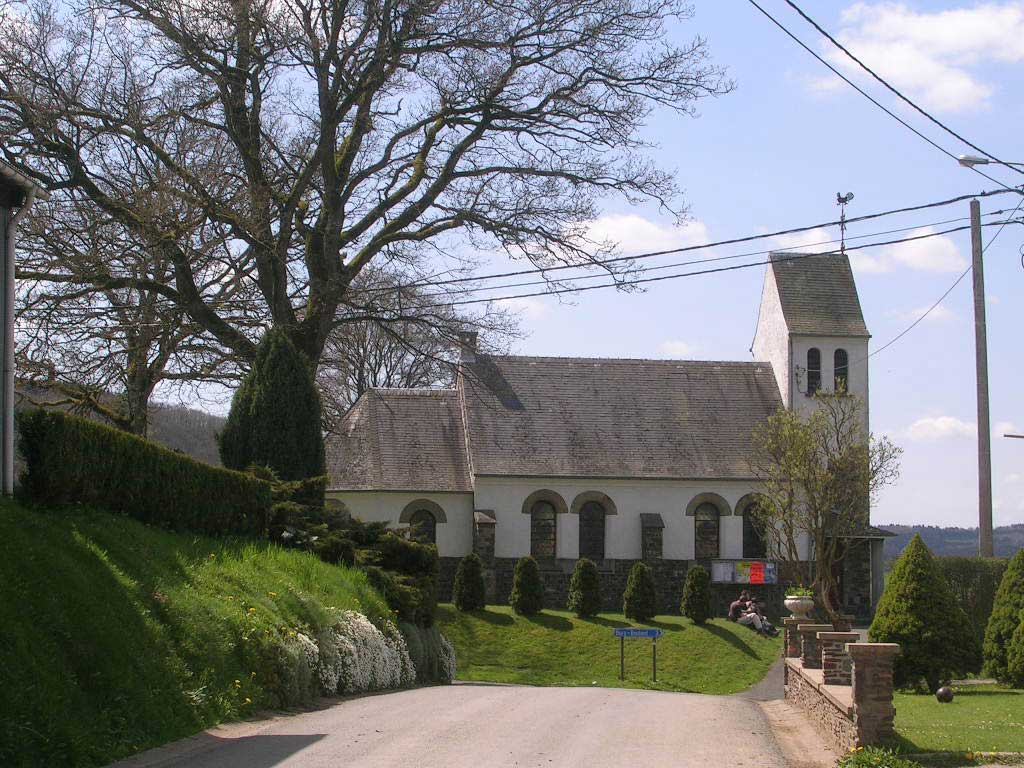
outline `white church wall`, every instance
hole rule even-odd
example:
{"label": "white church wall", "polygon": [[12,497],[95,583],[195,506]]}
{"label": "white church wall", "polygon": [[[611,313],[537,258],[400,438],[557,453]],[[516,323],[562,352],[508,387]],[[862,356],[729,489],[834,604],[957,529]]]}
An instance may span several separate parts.
{"label": "white church wall", "polygon": [[861,398],[865,405],[864,418],[868,418],[868,339],[855,337],[813,336],[793,335],[791,345],[794,363],[791,373],[794,410],[802,414],[808,414],[814,407],[813,398],[807,395],[807,353],[812,348],[818,348],[821,354],[821,390],[828,392],[833,391],[834,377],[834,354],[837,349],[845,349],[848,356],[849,368],[847,391]]}
{"label": "white church wall", "polygon": [[780,302],[773,270],[768,266],[766,270],[756,330],[751,350],[755,361],[770,363],[779,387],[783,404],[789,408],[791,392],[787,373],[790,369],[790,359],[789,334]]}
{"label": "white church wall", "polygon": [[443,557],[460,557],[472,551],[473,522],[473,495],[469,493],[366,491],[327,491],[326,498],[341,500],[354,517],[367,522],[386,522],[392,527],[405,527],[398,519],[402,512],[411,502],[423,499],[436,503],[444,511],[447,522],[438,522],[436,528],[437,543],[439,555]]}
{"label": "white church wall", "polygon": [[[742,517],[731,515],[737,502],[754,489],[752,483],[744,481],[599,480],[575,480],[535,478],[477,477],[476,482],[476,509],[493,510],[496,519],[495,552],[496,557],[519,557],[530,554],[530,516],[522,511],[525,500],[538,489],[557,492],[569,510],[579,494],[596,491],[607,495],[616,506],[616,514],[606,516],[605,552],[608,559],[639,559],[641,555],[640,513],[660,513],[665,525],[663,533],[663,557],[667,559],[694,559],[694,517],[685,515],[687,506],[698,494],[713,493],[724,498],[729,506],[728,513],[720,518],[720,557],[727,558],[742,558]],[[579,552],[579,516],[570,512],[557,515],[556,544],[558,557],[576,559]]]}

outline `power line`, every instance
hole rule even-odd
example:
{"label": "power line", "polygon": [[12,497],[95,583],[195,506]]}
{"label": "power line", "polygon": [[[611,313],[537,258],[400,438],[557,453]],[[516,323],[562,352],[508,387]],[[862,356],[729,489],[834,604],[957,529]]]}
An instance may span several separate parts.
{"label": "power line", "polygon": [[893,86],[869,67],[812,18],[792,0],[784,1],[836,47],[887,89],[931,122],[949,134],[968,146],[984,155],[998,164],[1024,175],[1024,170],[1003,161],[972,142],[933,116]]}
{"label": "power line", "polygon": [[[580,269],[617,263],[637,261],[661,256],[707,249],[784,236],[839,225],[840,219],[809,225],[708,243],[605,259],[596,259],[580,264],[564,264],[477,276],[470,276],[441,280],[425,279],[384,287],[370,287],[362,289],[362,293],[378,293],[397,292],[412,288],[459,284],[548,273],[570,269]],[[1000,182],[992,180],[1004,188],[996,190],[988,190],[975,194],[962,195],[952,198],[847,218],[846,225],[896,215],[941,207],[977,198],[983,198],[1012,192],[1024,195],[1024,190],[1006,186]]]}
{"label": "power line", "polygon": [[[973,263],[960,274],[949,288],[919,317],[905,329],[880,348],[872,352],[864,359],[868,359],[878,354],[894,344],[906,335],[925,319],[929,314],[939,306],[973,268]],[[1024,197],[1012,212],[1010,219],[1001,222],[999,228],[982,249],[982,255],[1002,232],[1006,225],[1012,220],[1012,216],[1018,212],[1024,204]]]}
{"label": "power line", "polygon": [[[795,261],[810,258],[841,254],[837,251],[790,255],[760,261],[682,273],[588,286],[568,288],[478,299],[472,299],[423,305],[411,303],[411,308],[420,309],[446,308],[526,298],[541,297],[572,293],[578,293],[607,288],[620,288],[627,285],[636,285],[732,271],[766,265],[775,262]],[[850,251],[921,240],[967,230],[970,226],[962,226],[937,232],[893,240],[848,247],[846,251]],[[994,226],[1008,222],[993,222],[982,226]]]}
{"label": "power line", "polygon": [[[806,44],[798,37],[754,0],[747,1],[802,48],[846,83],[867,99],[878,108],[936,149],[954,160],[960,161],[958,157],[921,132],[869,94],[849,79]],[[985,173],[974,166],[968,166],[971,170],[998,185],[1009,191],[1016,191],[1024,195],[1021,191],[1008,186],[999,180]]]}

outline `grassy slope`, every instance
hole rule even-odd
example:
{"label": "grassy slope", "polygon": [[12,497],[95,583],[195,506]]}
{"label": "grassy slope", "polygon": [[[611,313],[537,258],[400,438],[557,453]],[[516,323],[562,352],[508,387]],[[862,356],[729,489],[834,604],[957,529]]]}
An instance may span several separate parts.
{"label": "grassy slope", "polygon": [[259,672],[271,667],[260,662],[269,645],[260,641],[322,624],[331,610],[356,609],[374,618],[387,614],[387,608],[360,573],[326,565],[312,556],[251,542],[223,541],[167,533],[124,518],[96,512],[52,513],[28,510],[10,502],[0,504],[0,765],[95,765],[161,743],[275,702]]}
{"label": "grassy slope", "polygon": [[1007,689],[991,685],[971,685],[954,688],[956,694],[952,703],[940,704],[933,695],[895,694],[896,726],[905,750],[912,752],[951,751],[961,752],[974,751],[1024,752],[1024,691]]}
{"label": "grassy slope", "polygon": [[[486,610],[463,614],[450,605],[439,606],[438,621],[444,634],[454,644],[458,662],[458,679],[540,685],[594,685],[722,694],[740,691],[759,681],[779,654],[780,640],[763,638],[746,628],[724,620],[713,620],[701,628],[679,616],[664,616],[646,624],[636,624],[617,614],[604,614],[592,619],[579,619],[567,612],[549,611],[532,618],[517,616],[507,607],[490,606]],[[651,683],[651,642],[647,640],[626,640],[626,681],[619,681],[619,642],[613,635],[613,627],[652,626],[665,631],[658,643],[658,683]]]}

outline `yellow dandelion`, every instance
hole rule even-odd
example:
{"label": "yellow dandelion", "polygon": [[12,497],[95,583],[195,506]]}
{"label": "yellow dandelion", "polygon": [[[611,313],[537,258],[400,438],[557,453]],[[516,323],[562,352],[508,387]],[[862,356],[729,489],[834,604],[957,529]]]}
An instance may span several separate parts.
{"label": "yellow dandelion", "polygon": [[267,593],[269,597],[274,598],[276,598],[278,593],[271,591]]}
{"label": "yellow dandelion", "polygon": [[257,610],[253,607],[251,607],[247,609],[249,614],[254,614],[256,611]]}
{"label": "yellow dandelion", "polygon": [[245,704],[251,704],[252,702],[251,698],[247,697],[245,699]]}

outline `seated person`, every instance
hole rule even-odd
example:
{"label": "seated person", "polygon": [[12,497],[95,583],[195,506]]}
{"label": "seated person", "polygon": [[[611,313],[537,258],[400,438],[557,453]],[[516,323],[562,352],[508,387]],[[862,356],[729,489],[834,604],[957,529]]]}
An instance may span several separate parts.
{"label": "seated person", "polygon": [[750,626],[760,633],[762,630],[762,622],[755,606],[751,611],[751,600],[748,590],[743,590],[737,600],[730,604],[729,613],[729,619],[745,626]]}

